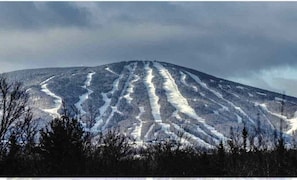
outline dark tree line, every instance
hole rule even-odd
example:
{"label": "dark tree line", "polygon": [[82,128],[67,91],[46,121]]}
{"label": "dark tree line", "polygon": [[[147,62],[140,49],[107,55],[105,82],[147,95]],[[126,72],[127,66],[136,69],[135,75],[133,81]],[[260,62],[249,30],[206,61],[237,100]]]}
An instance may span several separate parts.
{"label": "dark tree line", "polygon": [[297,176],[297,149],[293,147],[289,149],[285,148],[284,140],[281,134],[275,137],[274,147],[268,148],[263,141],[260,128],[255,129],[256,134],[251,134],[245,125],[236,136],[234,130],[230,130],[231,138],[225,142],[221,141],[216,149],[207,151],[191,146],[182,146],[180,142],[171,139],[149,144],[144,147],[135,146],[130,138],[115,130],[111,130],[106,133],[92,137],[91,133],[84,131],[79,121],[68,116],[66,109],[61,117],[53,120],[46,129],[38,131],[34,125],[31,110],[27,108],[28,96],[20,83],[9,83],[6,78],[0,76],[0,176],[7,176],[114,176],[174,176],[178,177],[193,176],[285,176]]}

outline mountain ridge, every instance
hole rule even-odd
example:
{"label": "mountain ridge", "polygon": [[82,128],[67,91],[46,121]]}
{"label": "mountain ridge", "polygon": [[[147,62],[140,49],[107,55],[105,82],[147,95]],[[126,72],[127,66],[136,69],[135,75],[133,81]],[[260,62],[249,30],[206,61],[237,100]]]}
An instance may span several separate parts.
{"label": "mountain ridge", "polygon": [[[170,138],[179,139],[179,133],[185,135],[181,138],[183,143],[195,144],[202,147],[211,148],[218,144],[220,140],[227,140],[230,136],[230,128],[240,130],[245,125],[251,134],[258,136],[257,125],[263,131],[261,135],[269,142],[274,132],[278,129],[280,118],[284,118],[284,133],[289,139],[297,128],[296,122],[297,98],[289,96],[285,96],[286,107],[283,115],[279,110],[282,99],[281,94],[253,87],[230,81],[188,68],[164,62],[152,61],[123,61],[115,63],[92,67],[43,68],[31,70],[23,70],[5,73],[10,79],[22,81],[30,96],[30,102],[36,115],[42,117],[41,127],[48,123],[53,117],[57,117],[61,112],[62,101],[66,102],[69,110],[74,106],[81,114],[80,119],[86,130],[91,132],[95,135],[111,128],[119,127],[121,131],[134,137],[139,144],[152,141]],[[98,115],[90,121],[90,105]]]}

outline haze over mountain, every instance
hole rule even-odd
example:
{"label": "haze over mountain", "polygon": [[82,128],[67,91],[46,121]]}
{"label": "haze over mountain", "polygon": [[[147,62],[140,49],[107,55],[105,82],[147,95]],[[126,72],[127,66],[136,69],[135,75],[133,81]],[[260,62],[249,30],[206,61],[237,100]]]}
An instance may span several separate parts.
{"label": "haze over mountain", "polygon": [[297,98],[284,95],[284,111],[281,113],[282,94],[280,94],[218,78],[195,70],[167,63],[154,61],[129,61],[93,67],[53,68],[16,71],[5,74],[12,80],[22,81],[30,96],[30,104],[33,108],[35,118],[41,117],[38,120],[40,127],[44,127],[51,119],[62,115],[62,102],[64,101],[69,112],[74,116],[76,111],[80,111],[80,119],[86,131],[91,131],[94,136],[111,128],[118,128],[123,132],[135,138],[136,142],[141,145],[145,142],[158,141],[166,139],[179,139],[186,144],[192,144],[207,148],[213,148],[222,140],[227,140],[230,136],[230,127],[235,133],[240,132],[245,125],[251,135],[260,136],[267,142],[272,142],[273,134],[279,130],[281,117],[283,121],[283,133],[288,140],[297,128]]}

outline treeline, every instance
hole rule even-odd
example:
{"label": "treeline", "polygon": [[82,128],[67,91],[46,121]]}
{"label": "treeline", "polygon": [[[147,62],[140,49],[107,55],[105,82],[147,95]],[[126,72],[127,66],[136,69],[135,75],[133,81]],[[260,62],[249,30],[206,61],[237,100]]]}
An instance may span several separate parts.
{"label": "treeline", "polygon": [[[100,134],[94,137],[90,132],[85,132],[80,122],[73,118],[70,118],[66,111],[62,117],[54,119],[45,129],[39,130],[33,120],[31,111],[28,107],[28,96],[20,83],[9,83],[6,78],[0,77],[0,176],[103,176],[155,176],[159,177],[166,176],[184,177],[189,176],[256,176],[297,176],[297,150],[293,147],[286,149],[282,135],[276,136],[273,146],[265,144],[259,136],[251,135],[244,126],[236,136],[232,131],[231,138],[225,142],[221,142],[214,150],[203,150],[198,147],[182,145],[179,140],[167,140],[148,144],[143,147],[136,146],[130,138],[115,130],[111,130],[104,134]],[[257,143],[253,142],[256,138]]]}
{"label": "treeline", "polygon": [[[226,146],[222,142],[214,151],[201,151],[196,148],[182,146],[179,142],[170,140],[148,145],[144,148],[138,147],[131,143],[131,139],[115,130],[99,136],[91,140],[88,133],[84,132],[82,127],[77,120],[63,116],[63,117],[53,120],[50,125],[49,130],[41,132],[39,143],[32,141],[20,142],[15,138],[18,136],[12,136],[7,143],[8,145],[1,153],[0,173],[4,176],[114,176],[203,176],[296,176],[297,172],[297,150],[293,149],[286,149],[281,139],[278,140],[276,146],[273,150],[264,149],[260,150],[256,148],[252,150],[246,147],[243,143],[235,145],[230,140]],[[243,130],[242,137],[246,136]]]}

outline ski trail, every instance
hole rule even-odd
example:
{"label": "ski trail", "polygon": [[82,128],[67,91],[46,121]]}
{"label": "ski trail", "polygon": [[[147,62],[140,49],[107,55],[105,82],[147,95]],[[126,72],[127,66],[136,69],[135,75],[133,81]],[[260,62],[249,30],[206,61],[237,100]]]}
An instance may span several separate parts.
{"label": "ski trail", "polygon": [[145,111],[144,107],[139,107],[139,113],[136,117],[136,118],[138,121],[138,123],[134,123],[133,125],[135,128],[133,132],[131,134],[136,140],[136,144],[142,145],[143,144],[143,140],[141,140],[142,127],[143,125],[141,118],[140,118]]}
{"label": "ski trail", "polygon": [[[192,137],[195,136],[187,132],[185,132],[185,130],[181,127],[173,122],[170,123],[172,124],[174,128],[178,130],[178,132],[183,133],[184,133],[184,137],[185,135],[188,139],[189,138],[196,140],[198,137],[194,138]],[[178,113],[179,111],[177,110],[172,113],[172,117],[174,117],[179,120],[183,120],[182,119]],[[197,131],[202,134],[208,136],[208,134],[207,134],[199,127],[197,127]],[[183,142],[187,144],[191,144],[187,139],[182,137],[181,141],[182,139],[182,143]],[[208,146],[213,146],[203,140],[202,139],[200,140],[205,142],[204,143],[208,144]]]}
{"label": "ski trail", "polygon": [[[138,76],[134,74],[135,70],[137,67],[137,62],[132,65],[134,65],[132,69],[129,65],[129,68],[128,66],[130,73],[127,83],[129,83],[127,90],[127,93],[123,96],[127,101],[130,104],[133,99],[132,99],[131,95],[134,91],[134,87],[133,83],[137,82],[140,79],[139,76]],[[133,77],[134,79],[131,82],[131,80]]]}
{"label": "ski trail", "polygon": [[92,127],[92,131],[96,132],[100,131],[99,128],[100,127],[101,127],[104,122],[103,123],[103,119],[107,114],[106,115],[107,110],[111,103],[111,98],[110,98],[106,95],[110,94],[113,95],[115,91],[116,91],[120,88],[118,88],[120,79],[123,78],[123,74],[120,76],[115,80],[114,80],[112,89],[109,91],[105,93],[102,92],[101,94],[103,98],[104,104],[99,109],[100,114],[97,118],[96,116],[96,122],[94,126]]}
{"label": "ski trail", "polygon": [[221,99],[230,105],[235,109],[245,116],[251,123],[255,125],[255,123],[242,109],[238,106],[237,106],[233,103],[229,101],[224,98],[223,98],[222,94],[210,88],[205,84],[207,83],[202,82],[199,77],[191,73],[186,71],[187,74],[193,79],[201,86],[205,89],[211,92],[220,99]]}
{"label": "ski trail", "polygon": [[160,111],[160,105],[158,104],[159,98],[156,94],[155,92],[156,90],[152,81],[152,80],[154,77],[152,73],[152,69],[149,67],[149,63],[150,62],[146,63],[144,68],[146,72],[146,76],[144,80],[144,83],[148,92],[149,100],[153,117],[154,117],[155,122],[162,122]]}
{"label": "ski trail", "polygon": [[[257,106],[261,108],[260,110],[265,111],[269,114],[272,114],[266,110],[268,110],[265,104],[264,107],[259,104],[255,102],[254,104],[257,108]],[[262,113],[265,118],[270,126],[273,128],[271,129],[275,129],[274,125],[271,123],[269,119],[264,112]]]}
{"label": "ski trail", "polygon": [[[283,115],[272,112],[269,110],[268,109],[265,103],[261,103],[263,104],[255,104],[259,106],[264,110],[270,114],[286,121],[290,123],[291,127],[290,129],[285,132],[288,134],[292,134],[296,129],[297,131],[297,110],[294,114],[294,117],[289,119],[289,118]],[[274,126],[270,123],[273,128]]]}
{"label": "ski trail", "polygon": [[[181,71],[180,72],[181,76],[180,81],[186,86],[190,87],[196,92],[198,92],[197,87],[192,85],[190,85],[186,82],[185,78],[186,80],[186,74]],[[222,109],[218,109],[219,112],[223,110],[224,111],[229,111],[229,108],[228,107],[221,104],[210,98],[205,96],[206,95],[201,92],[199,92],[200,95],[208,99],[214,103],[222,107],[220,108]]]}
{"label": "ski trail", "polygon": [[150,127],[146,134],[145,133],[144,139],[147,140],[148,140],[148,137],[149,135],[152,131],[155,125],[154,122]]}
{"label": "ski trail", "polygon": [[191,87],[195,92],[199,92],[198,91],[197,87],[193,86],[191,86],[187,83],[185,79],[186,79],[186,74],[181,71],[180,72],[181,76],[180,81],[186,86]]}
{"label": "ski trail", "polygon": [[215,129],[215,128],[207,124],[206,123],[204,119],[198,116],[194,110],[188,103],[187,98],[183,97],[178,88],[174,80],[171,75],[166,68],[163,67],[160,63],[154,62],[154,65],[157,69],[160,74],[163,78],[165,82],[163,84],[163,88],[166,92],[167,99],[169,103],[173,105],[178,111],[192,118],[197,120],[205,126],[216,138],[221,139],[225,139],[226,137]]}
{"label": "ski trail", "polygon": [[[130,79],[132,78],[133,70],[135,68],[131,68],[131,64],[124,66],[124,69],[128,69],[129,71],[129,75],[125,83],[124,87],[121,91],[121,93],[115,106],[113,108],[112,106],[112,111],[106,121],[104,125],[101,129],[102,130],[106,129],[106,128],[108,125],[111,119],[114,115],[115,112],[116,114],[116,112],[121,114],[121,112],[117,110],[119,109],[117,108],[119,105],[120,101],[123,97],[124,94],[130,83]],[[118,79],[122,79],[124,77],[124,73],[121,73],[120,78]],[[119,84],[119,80],[116,85],[116,89],[119,90],[118,86]],[[133,63],[134,67],[136,66],[135,62],[134,64]]]}
{"label": "ski trail", "polygon": [[119,76],[119,74],[118,74],[113,71],[108,67],[106,67],[105,70],[109,71],[107,72],[111,72],[111,73],[116,75]]}
{"label": "ski trail", "polygon": [[47,84],[48,86],[47,82],[48,82],[56,76],[53,76],[40,83],[41,89],[41,91],[45,93],[49,96],[51,96],[54,100],[54,106],[53,108],[45,109],[40,109],[43,110],[45,112],[50,113],[51,116],[55,118],[56,118],[60,117],[60,113],[59,115],[58,110],[61,108],[62,104],[62,98],[58,96],[48,89]]}
{"label": "ski trail", "polygon": [[75,102],[75,107],[78,109],[82,116],[86,114],[87,113],[83,110],[82,105],[89,97],[93,92],[93,91],[88,88],[91,84],[92,78],[95,73],[96,72],[92,72],[88,73],[86,81],[85,81],[83,86],[81,87],[87,90],[88,91],[84,94],[80,96],[79,95],[79,100],[76,104]]}
{"label": "ski trail", "polygon": [[216,148],[212,145],[201,139],[200,138],[193,135],[189,133],[184,131],[181,127],[174,123],[171,124],[174,126],[175,130],[176,129],[185,134],[183,134],[184,138],[183,136],[182,141],[187,142],[185,143],[193,144],[191,143],[186,139],[188,138],[192,139],[196,142],[201,146],[206,147],[212,149]]}

